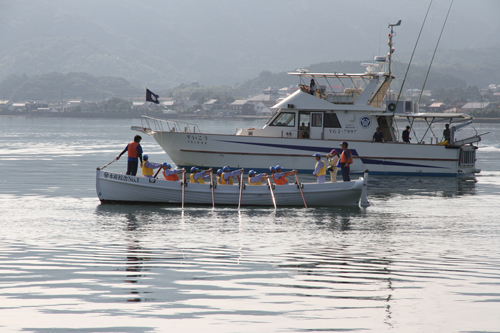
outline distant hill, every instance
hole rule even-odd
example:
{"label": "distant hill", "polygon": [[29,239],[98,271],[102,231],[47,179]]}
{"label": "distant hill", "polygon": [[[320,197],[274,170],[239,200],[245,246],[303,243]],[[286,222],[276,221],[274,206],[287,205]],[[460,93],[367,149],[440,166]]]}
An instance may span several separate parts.
{"label": "distant hill", "polygon": [[[396,49],[400,62],[408,61],[428,5],[414,0],[344,1],[323,1],[316,3],[296,0],[252,1],[202,0],[180,1],[92,0],[0,0],[0,80],[25,73],[29,77],[55,72],[61,73],[84,72],[96,76],[122,77],[138,87],[160,90],[195,81],[203,85],[234,85],[265,71],[278,72],[300,68],[313,64],[343,60],[371,59],[374,55],[386,54],[387,23],[402,19],[403,23],[397,30]],[[442,67],[444,73],[482,87],[499,75],[498,46],[490,47],[498,41],[500,1],[455,1],[435,62],[436,67]],[[418,50],[433,50],[449,2],[434,1],[430,16],[425,28]],[[419,60],[422,64],[429,60],[432,52],[420,52]]]}
{"label": "distant hill", "polygon": [[144,91],[132,85],[126,80],[122,78],[110,77],[96,77],[92,75],[84,73],[70,73],[66,74],[54,73],[50,73],[31,77],[25,76],[11,75],[0,83],[0,93],[2,97],[12,102],[41,99],[56,101],[72,99],[97,100],[108,99],[112,97],[120,97],[120,98],[137,96]]}

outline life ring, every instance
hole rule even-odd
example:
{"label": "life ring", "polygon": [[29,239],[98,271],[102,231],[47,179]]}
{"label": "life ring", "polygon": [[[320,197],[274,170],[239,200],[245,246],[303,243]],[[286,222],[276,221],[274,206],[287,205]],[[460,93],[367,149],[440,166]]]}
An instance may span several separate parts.
{"label": "life ring", "polygon": [[396,104],[394,103],[390,103],[389,105],[388,103],[387,109],[392,112],[394,112],[396,109]]}

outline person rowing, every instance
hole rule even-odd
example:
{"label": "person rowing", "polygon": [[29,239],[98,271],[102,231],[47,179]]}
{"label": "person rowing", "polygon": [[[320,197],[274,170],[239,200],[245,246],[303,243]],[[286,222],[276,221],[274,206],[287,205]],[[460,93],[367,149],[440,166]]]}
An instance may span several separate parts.
{"label": "person rowing", "polygon": [[248,174],[248,184],[251,185],[263,185],[261,181],[265,181],[269,178],[266,173],[255,174],[257,173],[253,170],[250,170]]}
{"label": "person rowing", "polygon": [[167,181],[178,181],[180,180],[178,176],[178,174],[180,174],[184,172],[186,170],[182,169],[176,169],[172,170],[171,167],[171,165],[165,162],[162,165],[163,170],[163,174],[164,176]]}
{"label": "person rowing", "polygon": [[142,157],[143,159],[141,167],[142,167],[142,173],[145,177],[149,178],[153,178],[154,172],[153,170],[162,167],[162,163],[154,163],[149,161],[149,156],[145,153]]}
{"label": "person rowing", "polygon": [[201,170],[201,171],[195,166],[194,165],[191,169],[190,180],[191,183],[199,183],[203,184],[205,183],[205,179],[209,179],[210,177],[210,173],[213,169],[211,168],[207,170]]}
{"label": "person rowing", "polygon": [[[280,165],[276,165],[274,168],[275,173],[272,173],[272,177],[276,185],[288,185],[288,179],[285,177],[293,175],[297,171],[295,170],[284,172],[283,172]],[[271,172],[273,171],[272,169]]]}
{"label": "person rowing", "polygon": [[217,172],[217,184],[222,185],[222,173],[223,173],[222,169],[218,169]]}
{"label": "person rowing", "polygon": [[227,166],[224,166],[222,170],[221,183],[221,185],[233,185],[233,181],[232,177],[234,177],[240,175],[243,170],[244,169],[239,169],[232,171],[229,170],[231,169]]}

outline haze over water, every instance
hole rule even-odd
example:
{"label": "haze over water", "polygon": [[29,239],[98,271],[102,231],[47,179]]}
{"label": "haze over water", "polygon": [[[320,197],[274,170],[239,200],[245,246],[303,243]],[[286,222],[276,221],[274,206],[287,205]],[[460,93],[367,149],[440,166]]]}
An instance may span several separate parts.
{"label": "haze over water", "polygon": [[[372,206],[364,210],[349,208],[245,208],[240,211],[234,208],[191,207],[136,205],[100,205],[95,192],[95,168],[111,161],[135,135],[129,126],[140,125],[140,120],[121,120],[2,117],[0,123],[0,264],[0,332],[323,332],[327,331],[382,332],[498,332],[500,325],[500,230],[499,217],[500,167],[500,126],[496,124],[473,124],[479,133],[490,131],[479,145],[477,167],[483,171],[472,180],[407,177],[370,177],[368,195]],[[238,127],[261,127],[265,121],[219,121],[199,121],[202,130],[232,133]],[[143,135],[142,146],[153,162],[171,162],[152,138]],[[108,166],[110,171],[123,172],[126,167],[126,157]],[[456,135],[465,137],[475,130],[466,127]]]}

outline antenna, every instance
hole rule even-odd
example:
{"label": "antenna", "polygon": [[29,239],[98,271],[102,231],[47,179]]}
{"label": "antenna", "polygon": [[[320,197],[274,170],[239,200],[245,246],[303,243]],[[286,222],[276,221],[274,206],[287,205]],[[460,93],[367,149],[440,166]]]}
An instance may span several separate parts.
{"label": "antenna", "polygon": [[389,34],[389,39],[388,43],[389,47],[389,52],[387,56],[389,61],[389,75],[392,75],[392,52],[393,54],[395,50],[393,46],[393,42],[392,40],[395,35],[393,28],[396,26],[400,26],[402,21],[403,20],[399,20],[397,23],[393,24],[389,24],[390,29],[391,27],[391,31]]}

